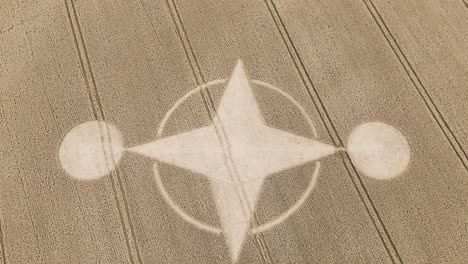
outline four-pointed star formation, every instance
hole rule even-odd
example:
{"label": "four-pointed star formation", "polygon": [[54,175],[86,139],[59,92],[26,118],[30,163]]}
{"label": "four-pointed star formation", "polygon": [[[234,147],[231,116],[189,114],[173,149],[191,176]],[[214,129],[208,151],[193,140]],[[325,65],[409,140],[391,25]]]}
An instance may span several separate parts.
{"label": "four-pointed star formation", "polygon": [[225,238],[230,248],[233,261],[237,260],[247,231],[250,226],[250,221],[263,181],[268,175],[309,162],[334,153],[337,149],[332,146],[270,127],[263,120],[241,61],[239,61],[228,83],[212,125],[161,139],[152,142],[127,149],[164,162],[202,174],[211,179],[211,184]]}

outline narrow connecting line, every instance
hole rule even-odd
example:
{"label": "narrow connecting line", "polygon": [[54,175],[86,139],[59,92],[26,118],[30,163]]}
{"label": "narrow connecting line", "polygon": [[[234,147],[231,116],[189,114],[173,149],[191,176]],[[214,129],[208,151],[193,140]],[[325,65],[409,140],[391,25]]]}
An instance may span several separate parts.
{"label": "narrow connecting line", "polygon": [[[275,5],[272,0],[264,0],[270,14],[279,32],[305,87],[325,127],[334,144],[340,147],[343,147],[343,141],[340,137],[336,128],[310,76],[307,71],[305,66],[293,42]],[[403,263],[401,258],[385,226],[371,197],[358,172],[347,153],[340,153],[343,163],[352,182],[379,236],[386,251],[393,263]]]}
{"label": "narrow connecting line", "polygon": [[[174,0],[166,0],[166,4],[170,12],[173,24],[176,26],[176,32],[183,47],[186,56],[189,62],[192,72],[197,84],[201,86],[205,84],[206,82],[202,71],[189,40],[188,36]],[[253,235],[254,243],[257,247],[257,251],[259,252],[264,263],[275,263],[271,255],[269,247],[263,234]],[[204,105],[212,121],[216,122],[215,113],[215,105],[210,92],[206,89],[202,89],[201,92]],[[228,149],[228,152],[230,147],[221,123],[216,129],[218,136],[224,147]],[[234,182],[240,176],[234,168],[229,170]],[[228,167],[232,167],[232,161],[228,161],[231,153],[225,153]],[[243,192],[239,194],[241,200],[246,200],[242,197],[247,197],[243,190],[237,190]],[[254,212],[252,210],[253,219],[258,226],[258,221]],[[246,210],[250,210],[250,208],[246,208]]]}
{"label": "narrow connecting line", "polygon": [[[74,3],[74,0],[64,0],[66,9],[78,56],[83,77],[95,119],[101,121],[105,121],[105,117],[97,88],[95,79],[89,58],[83,35]],[[119,167],[115,164],[116,171],[110,174],[109,178],[111,182],[114,198],[118,212],[120,222],[125,239],[127,249],[131,264],[135,263],[130,239],[135,246],[138,263],[143,263],[136,238],[135,233],[125,192],[123,188]],[[110,153],[112,153],[109,131],[108,126],[99,126],[103,137],[102,143],[104,152],[105,151],[110,148]],[[106,153],[106,162],[111,162],[115,163],[112,157],[112,154]],[[127,226],[125,218],[127,219],[130,232],[130,236],[128,235]],[[119,199],[120,195],[123,202],[123,206]],[[122,211],[122,207],[124,207],[125,213]],[[107,144],[105,138],[109,139]],[[92,79],[90,83],[88,78]]]}
{"label": "narrow connecting line", "polygon": [[[406,56],[403,52],[396,39],[388,27],[372,0],[362,0],[378,26],[381,32],[400,63],[420,96],[423,100],[425,105],[429,110],[434,120],[435,120],[442,131],[445,137],[460,160],[467,171],[468,171],[468,155],[464,150],[461,144],[429,94],[427,89],[424,85]],[[465,5],[468,5],[465,0]]]}
{"label": "narrow connecting line", "polygon": [[[4,230],[4,226],[3,228],[4,221],[2,212],[0,209],[0,249],[1,253],[0,258],[0,264],[7,264],[6,251],[5,241]],[[6,122],[7,118],[6,117],[3,106],[0,100],[0,125],[2,122]],[[3,57],[2,48],[0,45],[0,57]],[[0,94],[1,96],[1,91]]]}
{"label": "narrow connecting line", "polygon": [[[0,209],[0,249],[1,253],[0,258],[0,264],[7,264],[6,251],[5,241],[4,226],[3,228],[4,221],[2,212]],[[5,125],[5,128],[8,130],[8,126],[6,126],[6,124],[1,123],[6,122],[7,118],[1,101],[2,95],[3,97],[1,90],[0,92],[0,125]],[[3,58],[4,56],[1,45],[0,47],[0,58]]]}

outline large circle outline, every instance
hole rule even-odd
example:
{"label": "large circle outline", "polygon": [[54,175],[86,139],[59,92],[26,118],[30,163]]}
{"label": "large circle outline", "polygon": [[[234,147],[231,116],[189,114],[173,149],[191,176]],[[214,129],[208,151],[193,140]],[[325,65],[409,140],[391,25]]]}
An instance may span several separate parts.
{"label": "large circle outline", "polygon": [[[314,171],[308,186],[299,199],[287,210],[279,216],[272,220],[251,229],[251,233],[255,234],[266,231],[281,223],[298,210],[310,195],[317,182],[318,174],[320,166],[320,162],[316,161]],[[157,185],[160,192],[170,207],[186,221],[198,228],[215,234],[220,234],[224,231],[222,229],[202,222],[196,219],[187,213],[174,202],[165,188],[160,176],[158,163],[156,161],[153,166]],[[161,137],[167,122],[175,110],[186,100],[195,93],[214,85],[225,83],[227,79],[218,79],[198,86],[189,91],[183,96],[167,111],[158,128],[157,133],[157,138]],[[297,102],[292,96],[280,89],[268,83],[258,80],[249,80],[254,84],[271,89],[279,93],[288,99],[301,113],[307,121],[315,139],[318,137],[316,129],[310,117],[304,107]]]}

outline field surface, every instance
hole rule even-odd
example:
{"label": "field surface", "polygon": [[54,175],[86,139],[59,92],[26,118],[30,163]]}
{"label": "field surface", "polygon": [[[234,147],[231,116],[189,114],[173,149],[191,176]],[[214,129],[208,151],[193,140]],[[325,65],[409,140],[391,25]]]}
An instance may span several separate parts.
{"label": "field surface", "polygon": [[331,263],[460,264],[468,261],[468,2],[464,0],[238,0],[0,0],[0,264],[130,263],[135,264],[176,263]]}

